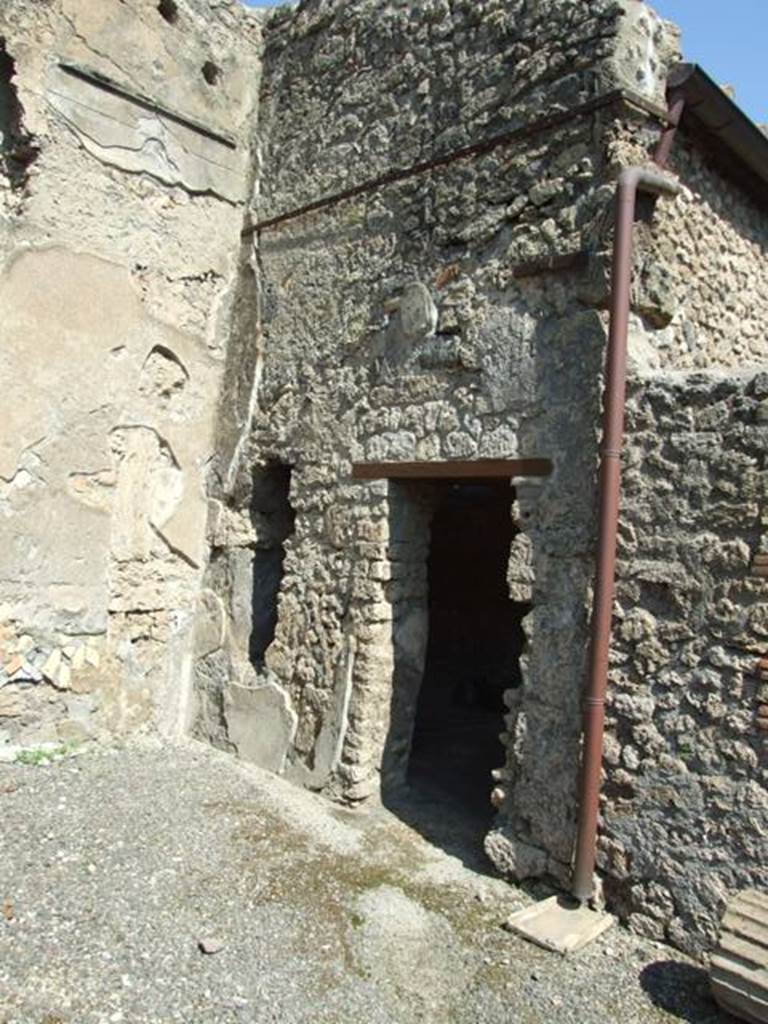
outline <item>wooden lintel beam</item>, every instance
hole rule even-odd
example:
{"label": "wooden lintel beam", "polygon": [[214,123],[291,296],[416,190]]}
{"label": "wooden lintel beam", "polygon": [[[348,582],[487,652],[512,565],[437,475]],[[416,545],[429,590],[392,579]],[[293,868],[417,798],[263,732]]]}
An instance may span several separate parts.
{"label": "wooden lintel beam", "polygon": [[521,459],[517,460],[495,459],[430,462],[399,462],[355,463],[352,468],[352,478],[366,480],[385,479],[452,480],[465,479],[507,479],[515,477],[541,477],[549,475],[552,470],[552,462],[547,459]]}

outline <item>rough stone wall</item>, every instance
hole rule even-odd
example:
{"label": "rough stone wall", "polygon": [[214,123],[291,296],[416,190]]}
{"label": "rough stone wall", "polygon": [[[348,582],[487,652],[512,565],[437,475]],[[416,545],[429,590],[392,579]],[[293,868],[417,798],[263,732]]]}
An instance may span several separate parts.
{"label": "rough stone wall", "polygon": [[[634,321],[630,349],[637,363],[648,369],[762,366],[768,359],[765,325],[768,314],[768,218],[763,207],[742,189],[698,141],[681,129],[677,134],[667,168],[683,185],[682,194],[673,202],[657,203],[652,227],[642,220],[636,227],[637,245],[633,297]],[[645,122],[622,119],[616,123],[607,148],[613,168],[645,162],[655,143],[654,130]],[[606,266],[594,276],[605,279]]]}
{"label": "rough stone wall", "polygon": [[[655,238],[676,239],[674,250],[668,242],[664,250],[650,245],[641,273],[644,289],[667,297],[656,305],[665,306],[671,318],[665,332],[654,335],[661,365],[677,368],[740,367],[763,364],[768,361],[768,340],[764,326],[768,320],[768,218],[763,208],[720,172],[705,152],[681,131],[678,135],[669,167],[685,185],[683,197],[659,211],[659,231]],[[675,268],[674,275],[666,269],[671,263]]]}
{"label": "rough stone wall", "polygon": [[[432,0],[416,5],[403,2],[309,0],[296,13],[288,7],[276,13],[266,33],[266,77],[262,93],[264,170],[259,208],[262,218],[371,178],[376,174],[437,156],[522,125],[547,112],[570,108],[600,92],[621,85],[663,104],[666,64],[674,55],[676,37],[651,9],[635,0],[529,3],[518,0]],[[492,206],[493,197],[476,188],[482,207]],[[530,169],[530,183],[541,178],[539,166]]]}
{"label": "rough stone wall", "polygon": [[[417,484],[353,482],[351,462],[542,456],[554,464],[550,477],[516,481],[518,534],[509,559],[510,594],[531,603],[523,687],[508,693],[507,761],[496,773],[501,814],[485,845],[499,868],[518,877],[547,874],[566,880],[571,858],[587,623],[594,565],[593,498],[614,182],[621,165],[649,161],[659,130],[646,115],[597,111],[465,160],[437,166],[256,234],[257,264],[242,314],[254,330],[254,373],[238,383],[239,406],[252,414],[230,423],[226,483],[215,497],[207,613],[200,622],[198,731],[222,745],[348,800],[364,799],[402,775],[426,638],[425,560],[429,533],[429,494]],[[675,57],[675,35],[643,5],[549,5],[546,29],[529,21],[534,5],[392,8],[373,34],[372,5],[310,5],[277,15],[268,35],[261,135],[262,173],[253,219],[274,216],[398,168],[443,157],[446,152],[586,100],[616,84],[645,85],[646,96],[661,102],[664,62]],[[663,836],[669,812],[653,772],[662,746],[673,747],[686,714],[637,690],[649,667],[623,621],[615,645],[617,677],[606,765],[609,775],[600,866],[612,904],[637,928],[701,952],[710,941],[724,889],[761,878],[761,789],[729,754],[712,779],[689,764],[690,802],[681,808],[681,835]],[[685,185],[680,199],[640,209],[630,350],[633,373],[767,361],[759,325],[763,307],[765,217],[680,134],[671,169]],[[275,461],[290,465],[295,530],[287,540],[275,638],[257,670],[236,640],[251,633],[249,593],[261,533],[254,519],[252,469]],[[736,698],[722,675],[715,685],[722,704],[741,702],[726,721],[751,722],[744,765],[757,748],[755,692]],[[656,481],[635,468],[645,492],[630,472],[624,536]],[[721,811],[704,794],[719,786],[738,806],[736,826],[717,826]],[[641,429],[629,446],[666,446],[671,423],[658,421],[657,432]],[[588,268],[538,273],[583,250],[589,255]],[[700,602],[695,613],[703,634],[716,628],[718,608]],[[634,569],[621,562],[620,605],[638,584]],[[668,554],[664,534],[661,516],[643,542]],[[696,404],[683,377],[663,377],[658,388],[682,388],[682,401]],[[654,835],[668,877],[657,883],[648,835]],[[744,671],[760,654],[745,633]],[[724,427],[711,452],[731,450],[732,437]],[[690,876],[680,865],[687,845],[695,851]],[[663,725],[638,721],[639,709],[653,718],[659,712]],[[550,76],[535,58],[546,47]],[[690,499],[705,520],[703,493]],[[730,523],[734,533],[750,534],[751,525]],[[645,388],[631,408],[642,417]],[[661,556],[646,559],[651,576]]]}
{"label": "rough stone wall", "polygon": [[[412,486],[352,480],[352,462],[540,457],[553,460],[551,476],[518,484],[516,516],[522,531],[510,559],[510,581],[517,600],[532,598],[525,685],[510,700],[505,805],[490,848],[499,866],[519,875],[546,871],[564,878],[571,852],[582,679],[592,561],[594,479],[604,319],[580,298],[580,274],[567,270],[537,275],[536,269],[588,248],[611,210],[603,143],[614,113],[598,109],[542,126],[505,146],[430,169],[256,234],[257,262],[241,315],[253,328],[253,377],[231,384],[240,408],[250,408],[251,426],[238,435],[236,418],[229,418],[226,472],[213,499],[211,564],[198,632],[198,733],[319,789],[356,801],[378,793],[382,763],[403,763],[393,728],[424,654],[424,560],[429,517]],[[273,216],[398,168],[429,161],[498,132],[520,129],[626,83],[661,101],[665,61],[674,56],[674,38],[644,5],[496,2],[386,5],[361,0],[343,4],[313,2],[276,14],[267,29],[260,129],[261,171],[254,220]],[[260,533],[253,515],[253,466],[290,465],[294,532],[287,538],[275,637],[258,669],[236,639],[251,632],[249,592]],[[280,737],[259,745],[238,737]]]}
{"label": "rough stone wall", "polygon": [[11,0],[0,8],[0,370],[6,397],[0,451],[0,749],[87,737],[145,726],[173,732],[181,721],[190,660],[188,632],[205,554],[205,471],[212,452],[215,404],[223,367],[230,294],[239,274],[239,238],[250,188],[248,125],[258,86],[260,22],[235,2],[118,0]]}
{"label": "rough stone wall", "polygon": [[768,584],[758,565],[768,551],[768,373],[745,370],[740,372],[684,372],[638,376],[632,387],[628,409],[628,438],[621,523],[619,576],[609,698],[604,790],[599,860],[611,905],[637,930],[698,953],[711,947],[728,895],[744,887],[768,885],[768,736],[758,714],[768,697],[758,664],[768,648]]}
{"label": "rough stone wall", "polygon": [[[707,151],[680,130],[668,167],[684,187],[676,201],[656,203],[652,223],[643,207],[637,225],[629,346],[631,391],[623,488],[617,612],[609,690],[612,699],[610,735],[606,750],[604,818],[600,865],[611,904],[638,930],[699,954],[711,948],[727,896],[744,885],[766,885],[768,856],[765,742],[756,715],[767,694],[760,691],[758,660],[765,655],[765,585],[752,572],[754,556],[765,550],[764,392],[768,350],[765,328],[768,294],[768,218],[762,208],[733,181]],[[655,142],[648,126],[630,118],[615,123],[607,149],[614,169],[642,161]],[[598,245],[590,276],[591,301],[600,302],[608,268]]]}
{"label": "rough stone wall", "polygon": [[[649,160],[659,127],[646,115],[593,101],[620,85],[662,104],[666,65],[676,58],[676,34],[642,2],[435,0],[421,4],[315,0],[269,15],[260,97],[261,22],[234,0],[13,1],[0,11],[0,368],[10,393],[0,447],[0,748],[147,727],[173,733],[189,720],[187,680],[195,677],[194,729],[226,749],[352,802],[378,794],[382,778],[402,779],[425,648],[430,491],[417,483],[354,480],[352,463],[494,458],[550,460],[549,475],[515,480],[515,536],[507,571],[512,599],[531,603],[523,686],[507,693],[506,761],[496,772],[499,817],[485,845],[498,867],[509,874],[568,876],[572,847],[583,678],[594,555],[594,493],[614,179],[620,166]],[[765,795],[755,659],[766,654],[758,579],[746,575],[751,555],[768,553],[763,535],[765,382],[733,368],[766,364],[765,217],[680,134],[671,165],[685,186],[681,198],[642,212],[633,292],[631,408],[601,863],[611,901],[641,931],[705,949],[727,887],[763,880]],[[241,239],[241,228],[416,163],[419,171]],[[499,133],[518,134],[455,160],[449,154]],[[690,377],[682,371],[715,364],[731,374]],[[699,885],[681,868],[690,850]]]}
{"label": "rough stone wall", "polygon": [[[617,611],[609,685],[610,709],[600,861],[610,905],[639,931],[701,954],[711,947],[726,898],[741,886],[767,884],[765,742],[756,717],[762,701],[757,661],[765,654],[764,585],[751,571],[754,555],[765,549],[764,371],[768,363],[766,320],[768,216],[685,131],[679,131],[668,169],[683,185],[679,198],[638,208],[629,346],[630,390],[620,532]],[[622,166],[646,162],[657,138],[646,121],[622,117],[610,129],[607,149],[612,178]],[[584,296],[599,306],[607,299],[610,230],[598,235]]]}

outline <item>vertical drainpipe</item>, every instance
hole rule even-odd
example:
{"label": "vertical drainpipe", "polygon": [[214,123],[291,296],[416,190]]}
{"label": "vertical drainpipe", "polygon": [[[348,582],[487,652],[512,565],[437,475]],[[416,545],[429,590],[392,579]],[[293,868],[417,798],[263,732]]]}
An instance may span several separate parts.
{"label": "vertical drainpipe", "polygon": [[666,168],[668,160],[677,131],[685,106],[685,97],[682,89],[672,89],[668,95],[668,122],[661,135],[654,157],[654,161],[659,168]]}
{"label": "vertical drainpipe", "polygon": [[[618,179],[610,304],[610,322],[605,375],[603,423],[599,485],[599,518],[598,549],[587,682],[584,706],[584,725],[578,826],[571,894],[581,903],[588,901],[592,895],[596,850],[604,729],[604,711],[610,648],[620,491],[620,458],[624,429],[628,327],[629,322],[634,220],[638,192],[670,196],[679,194],[679,186],[661,174],[641,167],[630,167],[623,171]],[[660,149],[665,146],[667,156],[672,141],[662,137]]]}

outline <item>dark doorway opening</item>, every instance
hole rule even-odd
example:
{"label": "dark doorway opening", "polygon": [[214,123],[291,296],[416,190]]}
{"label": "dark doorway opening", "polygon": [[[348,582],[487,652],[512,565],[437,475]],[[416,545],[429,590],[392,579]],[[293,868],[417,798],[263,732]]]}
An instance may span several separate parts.
{"label": "dark doorway opening", "polygon": [[294,530],[295,514],[289,499],[292,467],[278,463],[270,463],[254,470],[251,515],[257,539],[254,553],[251,619],[250,660],[257,669],[263,668],[266,651],[274,638],[278,614],[278,598],[284,572],[285,542]]}
{"label": "dark doorway opening", "polygon": [[516,533],[511,506],[514,492],[507,481],[435,483],[428,560],[428,636],[424,669],[415,715],[407,777],[407,791],[387,803],[437,844],[459,853],[476,867],[482,866],[482,841],[496,813],[489,800],[493,787],[492,770],[505,764],[506,753],[498,735],[504,730],[504,692],[522,684],[520,659],[525,643],[522,621],[531,605],[510,600],[507,576],[511,543]]}
{"label": "dark doorway opening", "polygon": [[16,68],[15,61],[6,49],[5,39],[0,38],[0,171],[6,174],[13,189],[20,189],[26,184],[28,169],[39,153],[39,149],[34,143],[32,137],[24,128],[23,119],[24,112],[18,97],[15,81]]}

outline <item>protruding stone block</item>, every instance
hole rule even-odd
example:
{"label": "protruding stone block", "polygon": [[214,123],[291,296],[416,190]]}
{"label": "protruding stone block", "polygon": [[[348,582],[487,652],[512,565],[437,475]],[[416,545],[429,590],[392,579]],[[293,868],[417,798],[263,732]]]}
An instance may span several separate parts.
{"label": "protruding stone block", "polygon": [[252,687],[231,683],[227,689],[225,701],[225,715],[229,739],[236,747],[240,757],[265,769],[278,773],[283,770],[288,749],[295,735],[297,720],[286,693],[278,686],[272,683]]}

